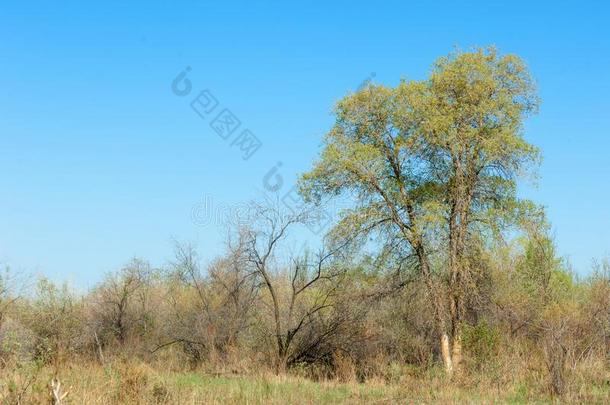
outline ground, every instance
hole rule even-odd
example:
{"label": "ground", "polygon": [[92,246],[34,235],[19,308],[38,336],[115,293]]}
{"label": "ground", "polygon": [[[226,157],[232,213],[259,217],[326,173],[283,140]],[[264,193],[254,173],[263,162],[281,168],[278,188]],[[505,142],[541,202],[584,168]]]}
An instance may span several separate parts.
{"label": "ground", "polygon": [[[66,403],[71,404],[286,404],[335,404],[438,403],[447,404],[482,403],[523,404],[552,402],[553,398],[532,391],[530,387],[517,384],[510,387],[497,387],[469,384],[460,386],[439,376],[416,380],[402,380],[398,382],[370,381],[364,384],[355,381],[343,382],[334,380],[319,382],[296,376],[277,376],[267,372],[256,376],[212,375],[201,372],[160,371],[143,364],[114,363],[103,367],[95,364],[83,364],[64,366],[59,373],[63,392],[68,392]],[[20,395],[22,404],[39,403],[48,403],[50,396],[49,384],[54,374],[53,368],[47,366],[43,368],[23,369],[11,372],[4,370],[0,376],[0,397],[3,403],[16,403]],[[590,387],[589,391],[578,402],[603,404],[610,402],[610,389]]]}

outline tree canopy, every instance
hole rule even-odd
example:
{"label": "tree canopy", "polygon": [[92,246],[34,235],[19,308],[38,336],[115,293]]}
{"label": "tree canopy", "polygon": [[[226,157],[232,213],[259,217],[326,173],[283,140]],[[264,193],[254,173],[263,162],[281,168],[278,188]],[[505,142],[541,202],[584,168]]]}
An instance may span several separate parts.
{"label": "tree canopy", "polygon": [[[459,357],[459,328],[464,316],[469,273],[473,265],[469,260],[471,250],[479,248],[480,244],[471,244],[485,231],[499,232],[534,205],[519,199],[516,193],[518,177],[534,169],[539,159],[538,149],[523,137],[524,118],[537,111],[538,103],[534,83],[523,61],[515,55],[499,55],[493,47],[467,52],[456,52],[438,60],[426,80],[403,80],[395,87],[371,85],[341,100],[335,109],[336,122],[325,138],[321,156],[310,172],[303,175],[301,185],[305,197],[315,200],[327,195],[351,195],[357,203],[353,209],[345,211],[335,232],[344,235],[367,235],[374,231],[380,232],[382,252],[392,254],[401,263],[413,257],[420,274],[425,278],[434,304],[439,332],[446,339],[452,335],[454,354]],[[432,257],[445,265],[438,272],[447,274],[446,278],[435,277],[431,264]],[[447,359],[447,368],[452,369],[451,360]]]}

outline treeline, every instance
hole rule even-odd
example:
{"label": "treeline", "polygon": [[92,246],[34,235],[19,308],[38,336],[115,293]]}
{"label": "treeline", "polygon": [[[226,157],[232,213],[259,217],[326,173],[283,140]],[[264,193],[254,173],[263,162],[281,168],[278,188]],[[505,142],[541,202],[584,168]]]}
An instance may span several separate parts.
{"label": "treeline", "polygon": [[[119,271],[109,275],[93,289],[84,295],[42,279],[29,291],[15,297],[6,287],[1,300],[0,357],[4,369],[30,363],[55,367],[58,372],[79,359],[104,364],[120,357],[182,370],[192,369],[218,373],[248,374],[261,369],[300,373],[316,379],[397,379],[396,370],[408,365],[414,373],[423,373],[437,368],[442,359],[429,296],[423,280],[407,269],[386,267],[371,255],[356,255],[345,245],[287,254],[288,234],[302,223],[304,216],[280,215],[275,208],[256,207],[257,220],[252,227],[236,229],[224,255],[203,267],[192,247],[178,246],[175,261],[163,269],[153,269],[143,260],[134,260]],[[462,333],[463,362],[455,377],[501,386],[525,382],[558,395],[587,383],[607,387],[610,335],[610,262],[599,262],[587,278],[577,279],[556,255],[551,238],[535,230],[507,243],[499,241],[480,257],[472,277]]]}
{"label": "treeline", "polygon": [[[537,111],[538,102],[534,82],[522,60],[514,55],[501,56],[493,49],[478,49],[472,52],[458,52],[437,60],[427,80],[401,82],[395,87],[370,84],[338,102],[335,112],[336,121],[326,136],[319,159],[300,180],[303,207],[282,207],[281,203],[253,204],[246,217],[230,230],[226,253],[210,264],[202,265],[192,247],[178,246],[174,263],[163,269],[153,269],[139,260],[108,277],[84,296],[42,280],[34,293],[17,295],[6,288],[0,302],[2,368],[28,361],[57,367],[79,358],[94,359],[102,364],[119,356],[167,367],[206,369],[210,372],[248,373],[266,368],[276,373],[301,373],[313,378],[395,381],[438,373],[449,381],[496,389],[531,387],[536,392],[588,401],[592,395],[608,393],[610,362],[610,271],[608,261],[597,263],[586,278],[577,278],[555,250],[543,209],[517,195],[518,180],[533,175],[541,154],[524,138],[523,120]],[[304,226],[316,221],[316,212],[334,197],[350,202],[321,243],[307,249],[298,240]]]}

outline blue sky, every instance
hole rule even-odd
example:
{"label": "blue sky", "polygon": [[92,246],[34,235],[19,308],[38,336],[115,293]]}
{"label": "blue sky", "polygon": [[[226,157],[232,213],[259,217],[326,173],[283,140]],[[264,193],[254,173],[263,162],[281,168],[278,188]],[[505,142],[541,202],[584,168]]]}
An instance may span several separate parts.
{"label": "blue sky", "polygon": [[[215,212],[260,195],[263,177],[278,161],[284,184],[280,192],[288,191],[297,174],[309,168],[319,149],[322,134],[332,125],[332,105],[374,74],[375,82],[392,85],[404,78],[423,79],[435,59],[458,47],[496,45],[502,53],[516,53],[525,59],[538,83],[542,104],[539,115],[527,122],[527,138],[542,148],[544,158],[537,187],[525,183],[522,194],[546,206],[561,251],[583,275],[589,270],[592,259],[610,253],[610,151],[610,45],[610,6],[601,2],[430,2],[311,2],[299,5],[282,2],[99,2],[95,5],[69,1],[57,3],[4,1],[0,7],[0,189],[0,262],[12,268],[68,281],[86,288],[136,255],[160,266],[171,258],[173,239],[193,242],[206,259],[220,252],[224,231],[220,221],[193,221],[194,207],[206,200]],[[207,88],[223,108],[228,108],[262,143],[261,149],[246,162],[237,148],[218,136],[209,125],[213,116],[200,117],[188,106],[194,95]],[[193,94],[179,98],[171,92],[171,81],[188,65]]]}

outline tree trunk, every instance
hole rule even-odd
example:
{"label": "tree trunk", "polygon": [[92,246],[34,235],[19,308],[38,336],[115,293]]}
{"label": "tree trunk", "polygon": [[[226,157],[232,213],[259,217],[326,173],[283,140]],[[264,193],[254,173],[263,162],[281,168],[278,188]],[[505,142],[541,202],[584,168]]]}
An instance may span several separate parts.
{"label": "tree trunk", "polygon": [[441,352],[444,366],[447,374],[452,374],[453,370],[453,363],[452,356],[450,348],[450,343],[449,336],[444,332],[441,337]]}
{"label": "tree trunk", "polygon": [[453,366],[454,370],[459,371],[462,360],[462,344],[461,335],[458,329],[455,333],[452,340],[452,354]]}
{"label": "tree trunk", "polygon": [[440,346],[443,363],[447,374],[453,374],[454,366],[447,326],[444,315],[444,302],[438,287],[433,281],[428,260],[422,243],[416,243],[415,248],[420,264],[425,283],[431,298],[434,311],[434,315],[438,332],[440,337]]}
{"label": "tree trunk", "polygon": [[286,373],[287,367],[287,355],[284,353],[280,352],[278,356],[276,367],[276,374],[278,375],[282,375]]}
{"label": "tree trunk", "polygon": [[[468,221],[471,200],[472,196],[467,182],[463,179],[461,173],[457,177],[458,180],[454,191],[455,195],[454,203],[451,211],[449,225],[449,271],[450,275],[449,282],[451,326],[451,350],[454,370],[459,370],[462,359],[461,325],[464,319],[465,308],[464,297],[467,293],[464,281],[464,273],[468,271],[467,265],[464,260],[466,240],[468,231]],[[459,164],[456,168],[457,173],[461,172]]]}

